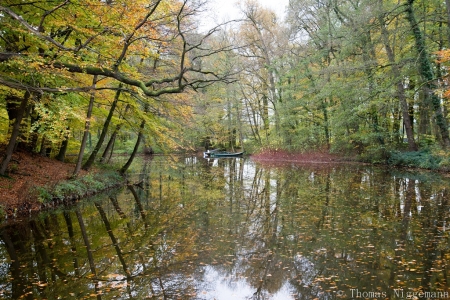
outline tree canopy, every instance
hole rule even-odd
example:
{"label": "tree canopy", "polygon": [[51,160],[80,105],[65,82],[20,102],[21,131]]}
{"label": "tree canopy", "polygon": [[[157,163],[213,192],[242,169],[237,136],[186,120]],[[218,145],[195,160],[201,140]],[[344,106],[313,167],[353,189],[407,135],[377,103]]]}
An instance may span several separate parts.
{"label": "tree canopy", "polygon": [[[188,99],[174,95],[190,90],[197,90],[218,81],[228,81],[229,74],[215,72],[203,66],[202,61],[215,53],[229,50],[229,45],[219,49],[210,47],[208,41],[217,27],[204,34],[197,33],[196,16],[205,4],[200,1],[168,1],[156,0],[152,1],[41,1],[26,3],[19,1],[4,1],[0,7],[2,30],[0,42],[0,98],[11,122],[16,120],[17,126],[12,132],[8,149],[0,171],[4,175],[9,156],[17,140],[24,143],[29,150],[36,151],[39,146],[37,142],[41,140],[41,150],[50,142],[54,145],[70,137],[84,123],[79,120],[86,120],[85,132],[89,131],[91,123],[103,121],[106,114],[101,112],[114,104],[104,125],[104,132],[108,130],[107,124],[114,120],[115,110],[120,109],[123,115],[119,117],[135,130],[145,124],[141,129],[153,134],[162,133],[163,127],[172,128],[179,119],[188,115],[190,104]],[[85,112],[87,102],[90,103],[87,116]]]}
{"label": "tree canopy", "polygon": [[[448,122],[448,64],[448,49],[450,42],[450,2],[434,1],[366,1],[300,0],[290,1],[283,23],[274,13],[253,1],[249,0],[241,4],[243,22],[226,32],[240,48],[234,53],[235,67],[241,69],[239,82],[234,83],[232,100],[241,104],[241,114],[232,114],[240,120],[223,124],[236,136],[244,136],[247,148],[257,149],[262,147],[281,148],[296,151],[324,149],[328,151],[357,155],[363,160],[384,161],[398,151],[426,151],[436,149],[448,149],[449,143]],[[211,90],[209,98],[214,99],[215,92]],[[229,112],[224,104],[225,115]]]}

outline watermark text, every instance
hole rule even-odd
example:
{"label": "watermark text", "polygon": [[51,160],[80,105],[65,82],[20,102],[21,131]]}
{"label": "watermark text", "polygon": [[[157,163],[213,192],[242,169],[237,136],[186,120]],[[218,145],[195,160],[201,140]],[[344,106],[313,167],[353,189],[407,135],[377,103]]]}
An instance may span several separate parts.
{"label": "watermark text", "polygon": [[395,299],[450,299],[450,295],[449,292],[441,291],[408,291],[400,288],[398,289],[394,289],[390,292],[384,291],[368,291],[356,289],[350,289],[350,295],[352,299],[385,299],[389,296]]}

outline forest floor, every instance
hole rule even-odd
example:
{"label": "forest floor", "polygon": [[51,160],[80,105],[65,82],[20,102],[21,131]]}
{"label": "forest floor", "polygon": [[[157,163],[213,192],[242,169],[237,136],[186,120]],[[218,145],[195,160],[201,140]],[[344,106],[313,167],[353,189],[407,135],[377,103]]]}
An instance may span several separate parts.
{"label": "forest floor", "polygon": [[[33,192],[33,188],[37,187],[52,186],[59,182],[69,179],[75,168],[75,164],[71,163],[64,163],[50,158],[44,157],[38,154],[34,154],[18,151],[13,156],[8,168],[9,172],[9,177],[4,177],[0,176],[0,205],[8,215],[18,211],[25,212],[35,212],[41,210],[41,204],[37,200],[37,196]],[[3,149],[0,149],[0,157],[3,157],[4,153]],[[88,173],[82,170],[79,175],[83,176]]]}

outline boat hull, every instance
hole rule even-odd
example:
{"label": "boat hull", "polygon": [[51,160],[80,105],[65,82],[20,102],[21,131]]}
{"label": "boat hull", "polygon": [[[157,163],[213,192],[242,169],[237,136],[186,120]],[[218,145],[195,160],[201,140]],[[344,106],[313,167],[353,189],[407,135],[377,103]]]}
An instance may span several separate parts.
{"label": "boat hull", "polygon": [[242,156],[244,152],[243,151],[241,152],[204,152],[204,156],[207,157],[213,158],[226,157],[238,157]]}

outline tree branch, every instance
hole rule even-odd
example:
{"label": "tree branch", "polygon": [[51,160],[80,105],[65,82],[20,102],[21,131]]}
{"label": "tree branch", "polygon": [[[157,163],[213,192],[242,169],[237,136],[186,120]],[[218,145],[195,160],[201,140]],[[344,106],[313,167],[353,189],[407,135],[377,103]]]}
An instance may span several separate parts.
{"label": "tree branch", "polygon": [[52,38],[48,36],[44,35],[38,30],[36,29],[22,18],[22,17],[18,15],[8,8],[3,6],[0,6],[0,11],[3,12],[11,17],[17,21],[29,31],[37,36],[42,39],[47,41],[51,43],[60,49],[64,51],[75,51],[75,52],[79,50],[81,46],[77,48],[70,48],[66,47]]}

